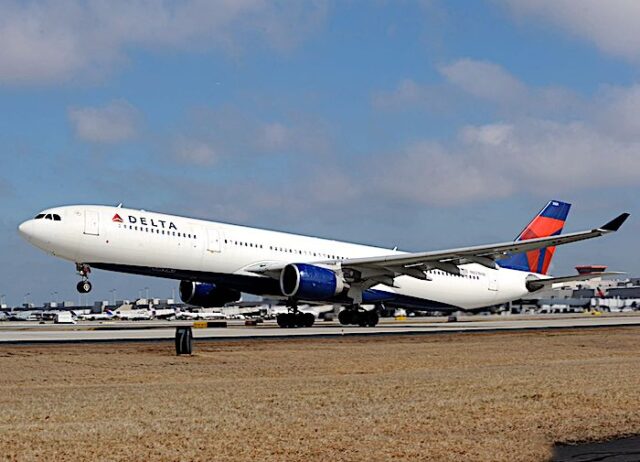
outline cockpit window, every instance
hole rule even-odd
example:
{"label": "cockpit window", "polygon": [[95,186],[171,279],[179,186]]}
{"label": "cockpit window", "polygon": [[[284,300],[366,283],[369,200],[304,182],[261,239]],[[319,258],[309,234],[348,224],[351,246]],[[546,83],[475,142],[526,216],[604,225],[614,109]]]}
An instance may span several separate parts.
{"label": "cockpit window", "polygon": [[60,215],[56,214],[51,215],[53,216],[53,220],[56,221],[61,221],[61,219]]}
{"label": "cockpit window", "polygon": [[52,215],[50,214],[46,214],[45,217],[45,219],[50,220],[52,220]]}
{"label": "cockpit window", "polygon": [[36,215],[34,219],[41,219],[45,217],[45,214],[40,214]]}

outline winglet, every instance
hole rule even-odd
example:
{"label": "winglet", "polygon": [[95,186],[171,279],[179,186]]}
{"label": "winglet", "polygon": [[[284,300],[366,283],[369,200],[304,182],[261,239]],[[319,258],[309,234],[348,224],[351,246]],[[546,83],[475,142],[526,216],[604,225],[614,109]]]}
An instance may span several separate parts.
{"label": "winglet", "polygon": [[612,232],[618,231],[618,230],[631,214],[627,213],[623,213],[614,219],[610,221],[604,225],[599,228],[602,230]]}

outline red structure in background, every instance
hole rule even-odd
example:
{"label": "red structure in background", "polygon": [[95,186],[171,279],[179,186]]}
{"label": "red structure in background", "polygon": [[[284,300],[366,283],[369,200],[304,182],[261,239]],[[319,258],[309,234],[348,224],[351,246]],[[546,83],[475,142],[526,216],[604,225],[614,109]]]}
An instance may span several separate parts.
{"label": "red structure in background", "polygon": [[602,265],[580,265],[575,267],[579,274],[583,274],[602,273],[606,271],[607,267],[608,266]]}

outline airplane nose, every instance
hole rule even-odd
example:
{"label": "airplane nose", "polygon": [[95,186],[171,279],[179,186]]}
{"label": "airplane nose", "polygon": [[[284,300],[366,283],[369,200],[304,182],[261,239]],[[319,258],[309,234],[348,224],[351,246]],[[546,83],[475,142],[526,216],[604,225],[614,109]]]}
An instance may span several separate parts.
{"label": "airplane nose", "polygon": [[18,230],[20,234],[23,238],[28,239],[29,235],[28,231],[30,227],[30,220],[22,223],[18,226]]}

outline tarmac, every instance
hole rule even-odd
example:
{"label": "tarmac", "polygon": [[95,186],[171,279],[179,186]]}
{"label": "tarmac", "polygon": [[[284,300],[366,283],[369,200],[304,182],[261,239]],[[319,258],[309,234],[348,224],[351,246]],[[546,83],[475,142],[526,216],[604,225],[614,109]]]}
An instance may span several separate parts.
{"label": "tarmac", "polygon": [[[198,340],[228,340],[235,339],[333,337],[359,335],[421,335],[455,333],[541,330],[615,327],[626,326],[640,326],[640,315],[633,314],[598,316],[585,315],[575,316],[552,315],[539,318],[534,317],[500,316],[467,318],[457,322],[434,321],[430,318],[409,318],[405,321],[397,321],[393,319],[383,319],[377,327],[342,326],[336,322],[317,321],[313,328],[280,329],[274,321],[267,321],[256,326],[245,326],[242,321],[230,322],[226,328],[193,328],[194,338]],[[0,344],[112,342],[148,341],[165,341],[174,339],[176,327],[193,325],[184,321],[142,321],[136,322],[111,321],[107,322],[85,322],[74,325],[39,324],[35,322],[0,322]]]}

